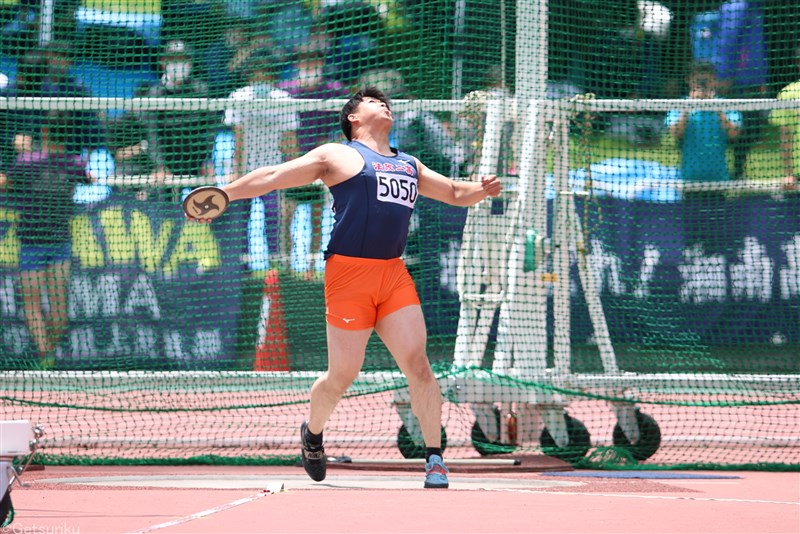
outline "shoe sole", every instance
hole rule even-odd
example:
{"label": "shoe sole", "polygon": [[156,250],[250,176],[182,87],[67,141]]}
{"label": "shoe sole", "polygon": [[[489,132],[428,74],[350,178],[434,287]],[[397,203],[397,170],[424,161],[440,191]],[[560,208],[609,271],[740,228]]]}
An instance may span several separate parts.
{"label": "shoe sole", "polygon": [[318,473],[314,472],[315,466],[308,461],[303,455],[302,460],[303,466],[308,476],[313,480],[317,482],[323,481],[326,477],[326,472]]}

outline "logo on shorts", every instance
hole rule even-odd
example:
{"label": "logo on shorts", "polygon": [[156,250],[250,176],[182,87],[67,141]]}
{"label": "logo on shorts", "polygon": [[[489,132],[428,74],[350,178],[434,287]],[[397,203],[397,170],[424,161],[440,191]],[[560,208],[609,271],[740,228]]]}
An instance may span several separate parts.
{"label": "logo on shorts", "polygon": [[346,318],[342,317],[342,320],[347,324],[351,323],[351,322],[355,321],[355,318]]}

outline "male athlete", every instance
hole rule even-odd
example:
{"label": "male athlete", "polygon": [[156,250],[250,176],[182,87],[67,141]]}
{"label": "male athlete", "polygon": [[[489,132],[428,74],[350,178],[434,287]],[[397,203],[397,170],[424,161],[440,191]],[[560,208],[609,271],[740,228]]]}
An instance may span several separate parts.
{"label": "male athlete", "polygon": [[301,425],[302,460],[305,470],[314,481],[322,481],[326,475],[326,460],[322,440],[323,429],[339,400],[358,375],[364,362],[366,345],[373,330],[377,332],[408,380],[412,410],[419,421],[426,446],[426,488],[448,488],[448,480],[441,449],[441,393],[426,353],[426,327],[415,286],[401,258],[406,244],[411,214],[419,194],[456,206],[470,206],[490,196],[497,197],[501,191],[500,181],[494,176],[481,177],[480,182],[457,182],[429,169],[414,157],[390,147],[388,139],[393,120],[387,96],[371,87],[355,93],[341,110],[340,123],[348,142],[322,145],[291,161],[254,170],[224,188],[231,201],[256,197],[277,190],[306,185],[320,178],[333,194],[334,224],[326,253],[325,288],[328,356],[328,369],[311,387],[310,418]]}

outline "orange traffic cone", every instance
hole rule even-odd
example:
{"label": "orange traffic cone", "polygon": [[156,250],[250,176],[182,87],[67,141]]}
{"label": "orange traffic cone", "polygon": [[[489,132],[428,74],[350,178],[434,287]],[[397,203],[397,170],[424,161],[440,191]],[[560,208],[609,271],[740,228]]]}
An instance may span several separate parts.
{"label": "orange traffic cone", "polygon": [[269,270],[265,278],[261,312],[259,323],[259,338],[254,361],[254,371],[289,371],[288,338],[284,309],[281,297],[278,270]]}

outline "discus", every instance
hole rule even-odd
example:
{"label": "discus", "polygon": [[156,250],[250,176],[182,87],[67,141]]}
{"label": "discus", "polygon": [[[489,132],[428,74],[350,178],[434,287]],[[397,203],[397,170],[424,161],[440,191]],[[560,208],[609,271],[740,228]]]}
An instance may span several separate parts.
{"label": "discus", "polygon": [[192,219],[203,220],[209,221],[217,218],[225,212],[229,203],[229,199],[225,191],[218,187],[214,186],[204,186],[192,190],[185,198],[183,202],[183,208],[186,216]]}

